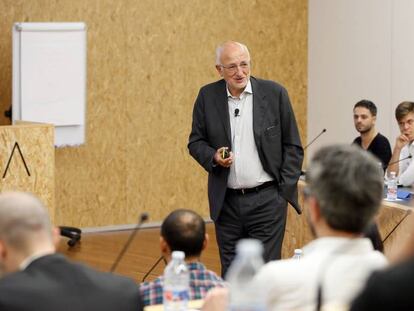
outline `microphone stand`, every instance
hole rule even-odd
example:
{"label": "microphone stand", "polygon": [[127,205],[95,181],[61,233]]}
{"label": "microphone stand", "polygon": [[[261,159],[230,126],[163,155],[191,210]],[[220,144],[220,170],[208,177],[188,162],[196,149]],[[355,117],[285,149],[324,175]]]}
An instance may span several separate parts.
{"label": "microphone stand", "polygon": [[[327,131],[325,127],[316,137],[303,148],[304,151],[311,145],[323,134]],[[302,170],[301,169],[301,174],[299,175],[304,176],[306,175],[306,172]]]}
{"label": "microphone stand", "polygon": [[113,264],[110,270],[111,273],[113,273],[117,267],[120,261],[129,247],[134,238],[136,234],[140,228],[143,222],[144,222],[149,218],[148,213],[144,213],[146,212],[142,213],[141,212],[138,223],[130,235],[128,239],[120,253],[119,253],[117,258]]}
{"label": "microphone stand", "polygon": [[144,276],[142,280],[142,282],[146,282],[145,281],[148,276],[156,267],[161,261],[162,259],[166,265],[167,263],[167,262],[163,256],[161,256],[149,270]]}
{"label": "microphone stand", "polygon": [[407,157],[391,162],[386,165],[383,165],[384,172],[390,165],[396,164],[400,162],[405,160],[413,158],[412,157],[412,155],[408,155]]}
{"label": "microphone stand", "polygon": [[323,134],[327,131],[325,127],[315,138],[304,147],[304,151],[305,150],[311,145]]}

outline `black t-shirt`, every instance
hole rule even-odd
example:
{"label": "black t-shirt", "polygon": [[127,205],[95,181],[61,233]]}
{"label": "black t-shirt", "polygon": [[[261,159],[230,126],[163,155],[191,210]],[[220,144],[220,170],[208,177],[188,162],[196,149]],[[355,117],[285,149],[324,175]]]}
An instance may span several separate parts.
{"label": "black t-shirt", "polygon": [[[391,148],[390,144],[387,138],[379,133],[378,133],[369,146],[367,150],[377,157],[381,162],[384,169],[385,170],[390,160],[392,155]],[[353,144],[355,144],[361,147],[362,149],[361,142],[361,138],[359,135],[353,142]]]}

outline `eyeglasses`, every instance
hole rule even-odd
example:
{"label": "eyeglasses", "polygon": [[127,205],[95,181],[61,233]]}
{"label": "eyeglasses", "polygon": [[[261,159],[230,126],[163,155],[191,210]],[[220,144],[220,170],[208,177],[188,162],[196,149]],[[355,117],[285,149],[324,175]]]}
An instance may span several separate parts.
{"label": "eyeglasses", "polygon": [[232,75],[236,73],[237,72],[239,67],[240,67],[242,71],[245,71],[249,69],[250,65],[250,63],[248,62],[242,62],[238,65],[237,64],[223,65],[219,65],[223,68],[230,74]]}

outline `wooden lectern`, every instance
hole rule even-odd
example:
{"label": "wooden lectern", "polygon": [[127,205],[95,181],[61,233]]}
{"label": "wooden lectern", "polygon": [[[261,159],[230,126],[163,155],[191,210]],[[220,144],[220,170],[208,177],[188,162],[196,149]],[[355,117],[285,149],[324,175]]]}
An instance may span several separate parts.
{"label": "wooden lectern", "polygon": [[50,124],[35,123],[19,121],[16,125],[6,126],[0,126],[0,186],[0,191],[21,191],[30,192],[39,197],[48,209],[52,223],[55,223],[55,171],[54,126]]}

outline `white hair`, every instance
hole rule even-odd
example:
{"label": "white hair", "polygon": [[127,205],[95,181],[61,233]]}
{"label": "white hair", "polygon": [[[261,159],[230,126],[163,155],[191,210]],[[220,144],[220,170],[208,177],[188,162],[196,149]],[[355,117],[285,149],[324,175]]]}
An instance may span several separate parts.
{"label": "white hair", "polygon": [[221,65],[221,57],[222,53],[226,46],[232,45],[236,45],[240,47],[244,52],[246,52],[250,59],[250,54],[248,49],[247,46],[239,42],[231,41],[226,41],[218,46],[216,49],[216,65]]}

